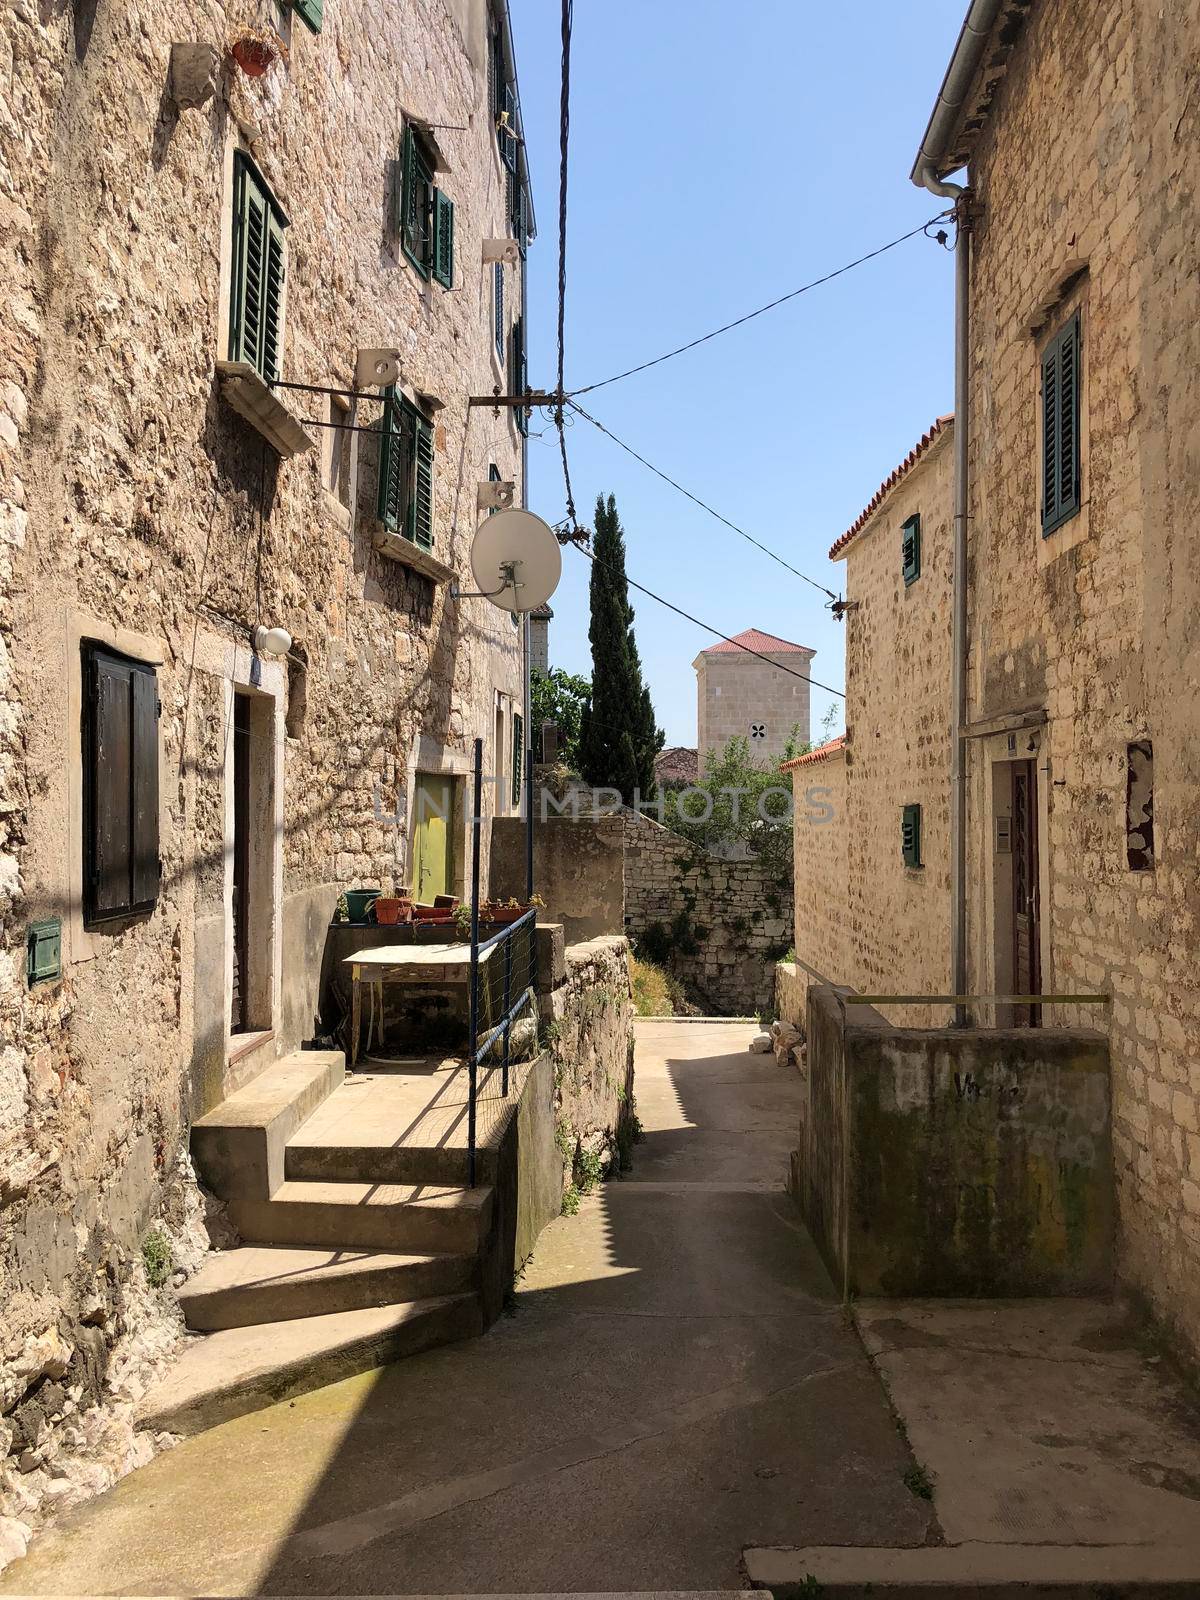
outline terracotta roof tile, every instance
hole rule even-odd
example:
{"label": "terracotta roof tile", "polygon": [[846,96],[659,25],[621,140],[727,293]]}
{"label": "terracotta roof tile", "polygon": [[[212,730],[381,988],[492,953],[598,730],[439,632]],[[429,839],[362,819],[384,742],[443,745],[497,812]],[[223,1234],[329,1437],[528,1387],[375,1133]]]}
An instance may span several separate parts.
{"label": "terracotta roof tile", "polygon": [[754,628],[750,628],[738,634],[730,641],[722,641],[707,648],[700,653],[704,655],[730,653],[742,654],[747,650],[768,654],[799,653],[811,657],[816,653],[810,649]]}
{"label": "terracotta roof tile", "polygon": [[867,506],[853,524],[829,549],[829,559],[837,559],[853,539],[860,533],[886,496],[916,465],[943,433],[951,429],[954,421],[953,413],[939,417],[905,459],[881,485]]}
{"label": "terracotta roof tile", "polygon": [[780,770],[786,772],[794,770],[799,767],[820,762],[842,753],[845,746],[845,735],[841,734],[823,745],[780,764]]}

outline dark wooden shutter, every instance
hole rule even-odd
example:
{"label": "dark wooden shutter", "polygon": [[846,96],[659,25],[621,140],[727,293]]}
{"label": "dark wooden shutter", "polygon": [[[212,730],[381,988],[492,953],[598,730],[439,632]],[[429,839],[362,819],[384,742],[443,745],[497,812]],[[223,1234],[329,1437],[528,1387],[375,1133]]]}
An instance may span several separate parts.
{"label": "dark wooden shutter", "polygon": [[233,263],[230,329],[230,358],[250,363],[268,383],[279,377],[283,334],[283,293],[285,277],[285,220],[249,160],[239,152],[235,160]]}
{"label": "dark wooden shutter", "polygon": [[433,243],[433,264],[434,274],[438,282],[448,289],[453,288],[454,212],[453,202],[440,190],[434,190]]}
{"label": "dark wooden shutter", "polygon": [[412,124],[405,126],[402,160],[401,244],[406,255],[423,277],[429,277],[431,263],[433,220],[431,215],[433,195],[431,171]]}
{"label": "dark wooden shutter", "polygon": [[259,370],[265,381],[272,382],[280,375],[283,323],[283,297],[285,273],[283,228],[274,212],[268,212],[263,297],[263,334]]}
{"label": "dark wooden shutter", "polygon": [[512,172],[517,171],[517,150],[516,127],[517,105],[515,92],[511,84],[505,84],[503,94],[503,107],[504,119],[500,131],[500,151],[504,165]]}
{"label": "dark wooden shutter", "polygon": [[378,515],[381,522],[394,533],[404,531],[405,512],[404,455],[399,429],[400,409],[393,390],[389,388],[380,423],[381,435],[379,457],[378,488]]}
{"label": "dark wooden shutter", "polygon": [[513,806],[519,806],[522,792],[524,759],[524,722],[522,713],[514,713],[513,718],[511,799]]}
{"label": "dark wooden shutter", "polygon": [[434,455],[433,427],[424,418],[414,415],[412,420],[415,428],[415,483],[412,505],[412,537],[417,544],[428,550],[433,547]]}
{"label": "dark wooden shutter", "polygon": [[502,262],[498,261],[494,263],[494,280],[493,284],[494,300],[494,331],[496,350],[502,361],[505,351],[504,281]]}
{"label": "dark wooden shutter", "polygon": [[323,20],[323,0],[292,0],[294,10],[311,30],[315,33],[320,31]]}
{"label": "dark wooden shutter", "polygon": [[[518,317],[514,322],[511,333],[509,387],[510,397],[527,393],[527,369],[524,340],[523,317]],[[523,434],[527,433],[528,423],[528,407],[513,408],[518,430]]]}
{"label": "dark wooden shutter", "polygon": [[918,868],[922,865],[921,854],[922,843],[921,834],[921,806],[917,804],[904,805],[902,812],[902,854],[905,865],[911,868]]}
{"label": "dark wooden shutter", "polygon": [[1063,327],[1046,348],[1042,360],[1042,525],[1044,534],[1049,534],[1078,511],[1080,504],[1080,484],[1081,368],[1081,321],[1077,314]]}
{"label": "dark wooden shutter", "polygon": [[902,524],[902,576],[906,586],[914,582],[920,576],[921,562],[921,523],[920,514],[916,513]]}
{"label": "dark wooden shutter", "polygon": [[158,819],[158,683],[153,669],[95,645],[85,645],[84,670],[85,698],[84,747],[85,805],[85,899],[88,921],[105,921],[151,907],[157,899],[160,879]]}

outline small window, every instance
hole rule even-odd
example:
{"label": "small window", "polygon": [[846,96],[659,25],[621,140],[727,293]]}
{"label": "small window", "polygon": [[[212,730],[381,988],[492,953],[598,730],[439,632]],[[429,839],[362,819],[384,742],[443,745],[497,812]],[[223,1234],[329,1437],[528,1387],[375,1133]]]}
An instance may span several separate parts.
{"label": "small window", "polygon": [[434,448],[432,424],[408,400],[389,389],[380,426],[382,433],[379,468],[378,515],[386,527],[426,549],[433,545]]}
{"label": "small window", "polygon": [[1146,739],[1129,744],[1127,748],[1127,797],[1126,820],[1128,866],[1131,871],[1153,871],[1155,862],[1154,817],[1154,774],[1152,741]]}
{"label": "small window", "polygon": [[405,126],[401,160],[401,190],[399,212],[401,248],[423,278],[435,277],[447,289],[453,287],[454,207],[452,201],[435,187],[433,180],[433,158],[418,130],[410,123]]}
{"label": "small window", "polygon": [[158,899],[160,880],[158,816],[159,796],[158,698],[155,668],[88,642],[83,647],[84,904],[87,923],[97,924],[150,910]]}
{"label": "small window", "polygon": [[493,279],[493,304],[495,348],[498,357],[502,363],[505,356],[506,330],[504,304],[504,279],[502,262],[496,260],[494,264]]}
{"label": "small window", "polygon": [[921,519],[919,513],[915,513],[902,524],[902,573],[905,586],[911,585],[920,576],[921,564]]}
{"label": "small window", "polygon": [[922,807],[918,804],[907,804],[902,809],[902,855],[905,866],[911,868],[919,868],[923,865],[922,856]]}
{"label": "small window", "polygon": [[315,34],[321,30],[323,19],[323,0],[292,0],[292,9]]}
{"label": "small window", "polygon": [[[528,391],[527,368],[524,341],[523,318],[519,316],[514,322],[510,336],[509,377],[509,396],[523,395]],[[528,432],[529,407],[514,407],[514,414],[517,426],[523,436]]]}
{"label": "small window", "polygon": [[512,773],[511,800],[514,807],[520,807],[522,793],[524,769],[524,723],[522,714],[514,712],[512,727]]}
{"label": "small window", "polygon": [[250,158],[239,151],[235,156],[229,357],[250,364],[266,383],[273,383],[280,375],[283,334],[283,297],[285,277],[284,231],[288,222]]}
{"label": "small window", "polygon": [[1081,504],[1081,449],[1080,444],[1082,389],[1080,316],[1076,314],[1051,340],[1042,357],[1042,535],[1049,535],[1078,512]]}

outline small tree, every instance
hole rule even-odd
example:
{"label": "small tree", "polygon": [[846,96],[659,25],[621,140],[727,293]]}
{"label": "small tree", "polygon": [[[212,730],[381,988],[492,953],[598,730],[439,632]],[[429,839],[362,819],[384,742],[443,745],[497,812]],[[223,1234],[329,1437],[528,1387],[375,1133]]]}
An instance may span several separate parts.
{"label": "small tree", "polygon": [[563,668],[551,668],[547,674],[535,669],[531,673],[532,736],[539,739],[542,724],[549,720],[557,725],[562,762],[573,771],[578,771],[580,756],[579,748],[582,720],[591,697],[591,685],[586,677],[567,673]]}
{"label": "small tree", "polygon": [[593,662],[591,698],[581,718],[579,757],[582,776],[594,787],[613,787],[631,804],[635,789],[648,796],[654,788],[654,758],[665,742],[665,733],[657,728],[648,688],[643,683],[639,656],[633,632],[634,613],[628,601],[624,536],[613,497],[597,499],[590,590],[590,639]]}
{"label": "small tree", "polygon": [[705,773],[689,788],[665,794],[664,824],[702,850],[718,851],[741,844],[781,883],[790,883],[792,871],[793,837],[791,786],[787,776],[780,773],[777,766],[757,763],[750,755],[748,741],[743,737],[732,738],[721,752],[709,752]]}

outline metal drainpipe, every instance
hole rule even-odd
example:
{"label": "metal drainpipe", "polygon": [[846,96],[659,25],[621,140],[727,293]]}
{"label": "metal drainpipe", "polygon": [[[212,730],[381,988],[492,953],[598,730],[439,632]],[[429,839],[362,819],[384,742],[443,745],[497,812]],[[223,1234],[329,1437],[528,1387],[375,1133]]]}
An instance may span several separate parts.
{"label": "metal drainpipe", "polygon": [[[951,987],[955,996],[966,996],[968,983],[967,936],[967,785],[965,729],[967,721],[967,571],[969,492],[970,237],[969,195],[965,186],[942,181],[931,165],[920,167],[921,183],[932,193],[955,201],[957,230],[955,260],[955,426],[954,452],[955,502],[953,563],[951,752],[952,805],[951,810]],[[963,1028],[969,1022],[966,1005],[959,1003],[954,1010],[954,1026]]]}
{"label": "metal drainpipe", "polygon": [[[525,734],[525,781],[522,785],[526,814],[526,896],[531,898],[534,888],[533,840],[533,798],[534,734],[532,725],[531,646],[531,615],[527,610],[523,615],[522,637],[524,674],[523,693],[523,710]],[[528,510],[528,426],[521,436],[521,506]],[[522,341],[528,338],[527,257],[521,256],[521,309]]]}

